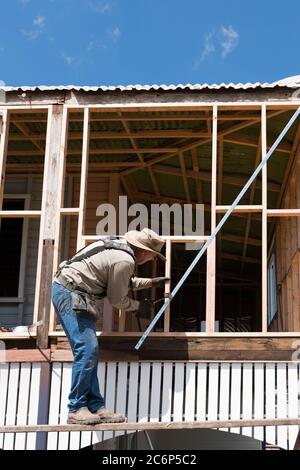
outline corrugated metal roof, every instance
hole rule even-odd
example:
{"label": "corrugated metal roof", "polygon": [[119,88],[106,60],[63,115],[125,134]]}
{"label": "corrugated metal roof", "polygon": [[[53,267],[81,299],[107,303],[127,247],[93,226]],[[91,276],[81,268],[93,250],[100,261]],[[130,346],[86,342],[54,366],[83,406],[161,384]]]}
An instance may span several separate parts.
{"label": "corrugated metal roof", "polygon": [[207,90],[220,90],[225,89],[244,90],[262,88],[262,89],[279,87],[288,88],[300,88],[300,75],[296,76],[290,77],[271,83],[262,83],[258,82],[254,83],[241,83],[199,84],[169,84],[171,85],[161,84],[143,85],[139,84],[122,86],[123,85],[113,86],[78,86],[74,85],[62,86],[29,86],[9,87],[11,86],[0,87],[0,89],[7,92],[12,91],[33,91],[81,91],[88,92],[127,91],[165,91],[188,90],[192,91]]}

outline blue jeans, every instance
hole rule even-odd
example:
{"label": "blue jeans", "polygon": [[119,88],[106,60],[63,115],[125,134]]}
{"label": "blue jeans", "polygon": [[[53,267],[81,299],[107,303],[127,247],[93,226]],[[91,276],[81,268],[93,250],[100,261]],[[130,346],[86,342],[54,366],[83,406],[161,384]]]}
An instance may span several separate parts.
{"label": "blue jeans", "polygon": [[69,396],[69,403],[68,407],[70,412],[74,412],[83,407],[87,407],[91,412],[95,412],[100,408],[105,406],[104,400],[100,393],[97,374],[99,349],[98,342],[96,335],[95,323],[86,313],[75,313],[72,308],[72,295],[71,291],[55,281],[52,286],[52,300],[57,314],[71,346],[74,358],[72,369],[72,377],[71,388]]}

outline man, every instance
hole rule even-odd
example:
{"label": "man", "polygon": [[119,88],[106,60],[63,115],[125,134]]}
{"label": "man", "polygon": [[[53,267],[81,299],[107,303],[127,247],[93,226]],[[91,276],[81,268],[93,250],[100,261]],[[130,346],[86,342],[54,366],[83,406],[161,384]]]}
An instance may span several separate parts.
{"label": "man", "polygon": [[163,286],[169,278],[156,278],[150,279],[134,277],[136,270],[136,266],[159,257],[166,260],[160,252],[164,244],[164,240],[151,230],[146,228],[141,231],[129,231],[121,238],[106,237],[80,250],[71,260],[62,263],[53,283],[52,294],[52,301],[71,346],[74,358],[72,369],[72,379],[69,397],[69,406],[68,423],[83,424],[96,424],[102,422],[125,422],[125,416],[110,411],[105,407],[105,403],[99,389],[97,374],[99,352],[95,326],[97,318],[97,302],[106,296],[112,305],[118,309],[129,311],[138,311],[140,315],[147,317],[150,313],[153,304],[148,300],[137,301],[128,296],[129,289],[143,289],[155,286]]}

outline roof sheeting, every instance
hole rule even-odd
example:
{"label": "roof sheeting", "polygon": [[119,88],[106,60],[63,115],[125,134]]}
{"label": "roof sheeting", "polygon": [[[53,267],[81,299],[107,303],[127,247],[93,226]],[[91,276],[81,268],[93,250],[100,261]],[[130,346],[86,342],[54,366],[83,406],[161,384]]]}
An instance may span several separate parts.
{"label": "roof sheeting", "polygon": [[262,83],[258,82],[254,83],[241,83],[199,84],[169,84],[171,85],[161,84],[143,85],[139,84],[123,86],[122,85],[114,86],[77,86],[73,85],[63,86],[28,86],[12,87],[8,86],[0,87],[0,89],[6,92],[15,91],[33,91],[75,91],[92,92],[137,91],[168,91],[187,90],[191,91],[212,90],[216,90],[229,89],[238,90],[259,89],[257,88],[267,89],[279,87],[284,88],[300,88],[300,75],[298,75],[271,83]]}

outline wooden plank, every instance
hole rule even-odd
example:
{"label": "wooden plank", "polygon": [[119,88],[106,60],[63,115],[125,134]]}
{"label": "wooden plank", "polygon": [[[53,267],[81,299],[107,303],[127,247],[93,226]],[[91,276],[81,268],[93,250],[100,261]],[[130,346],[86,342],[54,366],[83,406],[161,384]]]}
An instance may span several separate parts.
{"label": "wooden plank", "polygon": [[9,134],[9,122],[10,116],[8,111],[4,109],[5,110],[1,110],[2,119],[0,122],[0,210],[2,209],[3,201],[4,190],[5,180],[6,162],[7,158],[8,138]]}
{"label": "wooden plank", "polygon": [[[229,392],[230,392],[230,363],[222,363],[220,366],[220,381],[219,404],[219,418],[221,421],[229,419],[229,412],[230,396]],[[224,431],[228,431],[228,428],[221,428],[220,430]]]}
{"label": "wooden plank", "polygon": [[163,363],[163,378],[162,399],[161,422],[171,422],[171,414],[172,394],[172,390],[173,368],[173,363]]}
{"label": "wooden plank", "polygon": [[151,386],[150,409],[150,422],[158,422],[160,419],[160,409],[161,391],[162,363],[152,363],[152,379]]}
{"label": "wooden plank", "polygon": [[282,208],[284,209],[268,209],[267,212],[268,217],[299,217],[300,215],[300,209],[286,209]]}
{"label": "wooden plank", "polygon": [[[128,367],[128,363],[126,362],[119,362],[118,365],[118,379],[117,388],[116,407],[116,411],[121,414],[126,415],[127,393],[128,384],[127,383]],[[124,433],[120,432],[116,432],[115,435],[116,437],[121,435]]]}
{"label": "wooden plank", "polygon": [[[267,259],[268,249],[267,226],[267,165],[266,163],[262,169],[262,240],[262,287],[262,320],[262,332],[267,331],[268,327],[268,286],[267,282],[268,278],[268,268]],[[261,157],[262,161],[266,156],[267,152],[267,119],[266,106],[267,105],[263,104],[261,110]]]}
{"label": "wooden plank", "polygon": [[[207,256],[206,297],[206,332],[215,332],[215,298],[216,276],[216,238],[207,249]],[[212,233],[216,226],[216,212],[217,190],[217,154],[218,124],[217,120],[218,116],[218,109],[216,105],[213,108],[212,142],[212,171],[211,194],[211,226],[210,231]]]}
{"label": "wooden plank", "polygon": [[300,425],[300,418],[287,418],[283,419],[271,419],[233,420],[222,421],[218,420],[212,421],[195,421],[189,422],[185,421],[181,422],[158,422],[136,423],[123,423],[113,424],[111,423],[95,425],[55,425],[51,426],[47,425],[25,426],[0,426],[0,433],[6,432],[4,433],[43,432],[57,432],[88,431],[96,430],[94,432],[106,431],[124,431],[131,432],[139,430],[154,430],[187,429],[217,429],[225,427],[231,428],[238,427],[252,427],[275,426]]}
{"label": "wooden plank", "polygon": [[140,368],[140,373],[139,392],[138,394],[139,398],[138,411],[138,415],[137,422],[148,422],[148,417],[150,386],[150,363],[141,363]]}
{"label": "wooden plank", "polygon": [[[247,364],[243,364],[243,370],[242,374],[243,380],[242,405],[242,420],[248,420],[252,418],[253,394],[253,364],[249,363]],[[242,428],[242,434],[246,436],[252,437],[253,430],[249,427]]]}
{"label": "wooden plank", "polygon": [[[276,393],[275,376],[276,372],[275,368],[275,364],[266,364],[266,374],[265,397],[265,419],[274,419],[276,414],[276,405],[275,401],[276,397]],[[266,443],[276,445],[276,431],[275,427],[267,427],[265,431],[266,433]]]}
{"label": "wooden plank", "polygon": [[[192,115],[180,114],[154,115],[152,114],[147,116],[143,115],[135,116],[126,115],[125,120],[131,122],[141,122],[150,120],[155,122],[158,121],[197,121],[209,121],[208,114],[197,114]],[[250,120],[259,121],[259,116],[252,114],[235,114],[220,115],[218,119],[221,121],[252,121]],[[12,114],[12,123],[23,122],[29,123],[34,122],[46,122],[46,117],[36,116],[38,115],[27,116],[26,118]],[[101,122],[119,122],[120,118],[113,115],[109,116],[106,114],[103,115],[91,114],[91,121],[94,122],[100,121]],[[81,119],[71,113],[70,118],[70,122],[81,122]],[[36,110],[34,110],[35,114]]]}
{"label": "wooden plank", "polygon": [[[67,420],[68,410],[68,398],[71,387],[72,364],[64,363],[62,369],[61,394],[60,401],[59,424],[65,424]],[[58,439],[58,450],[67,450],[69,447],[69,439],[70,435],[67,431],[59,434]]]}
{"label": "wooden plank", "polygon": [[84,112],[83,135],[82,153],[81,170],[80,188],[79,199],[79,211],[78,224],[77,241],[77,245],[76,252],[83,247],[82,239],[82,235],[84,235],[85,227],[85,219],[86,199],[87,187],[88,171],[89,149],[89,133],[90,129],[89,124],[89,109],[85,108]]}
{"label": "wooden plank", "polygon": [[[165,277],[167,277],[171,279],[171,273],[172,267],[171,263],[172,251],[172,247],[171,240],[166,240],[166,252],[165,273]],[[170,306],[168,306],[165,311],[164,316],[164,332],[169,332],[170,330]],[[171,281],[165,283],[165,294],[166,296],[170,294],[171,290]]]}
{"label": "wooden plank", "polygon": [[5,355],[5,359],[7,363],[15,363],[36,362],[46,362],[50,361],[50,349],[41,351],[37,349],[7,349]]}
{"label": "wooden plank", "polygon": [[0,211],[0,218],[25,218],[23,219],[32,218],[39,218],[41,215],[41,211],[37,210],[31,210],[33,211],[27,210],[23,210],[25,211]]}
{"label": "wooden plank", "polygon": [[[99,363],[98,365],[98,369],[97,373],[100,391],[101,395],[105,398],[106,397],[106,393],[107,379],[108,379],[107,374],[107,363]],[[99,431],[97,431],[92,433],[91,438],[91,443],[94,444],[99,442],[103,440],[104,433]]]}
{"label": "wooden plank", "polygon": [[[298,399],[299,385],[298,371],[297,364],[290,363],[292,364],[288,364],[288,415],[287,413],[288,418],[297,418],[299,415],[299,403]],[[293,449],[298,435],[298,426],[289,426],[288,429],[289,449]]]}
{"label": "wooden plank", "polygon": [[[51,379],[50,401],[49,406],[49,422],[48,420],[50,426],[57,425],[59,422],[60,397],[62,380],[61,382],[62,374],[62,363],[58,362],[54,362],[52,366]],[[58,440],[58,436],[57,432],[49,432],[47,442],[47,450],[57,450]]]}
{"label": "wooden plank", "polygon": [[[255,364],[254,367],[254,419],[260,420],[264,418],[264,364]],[[264,431],[263,427],[256,427],[254,430],[254,438],[263,441],[264,439]]]}
{"label": "wooden plank", "polygon": [[[233,211],[233,212],[240,213],[258,213],[262,212],[263,208],[263,206],[261,205],[238,205]],[[216,212],[219,213],[226,213],[231,206],[226,205],[222,205],[220,206],[216,206]]]}
{"label": "wooden plank", "polygon": [[[40,397],[40,386],[41,368],[41,364],[35,362],[32,366],[31,375],[30,394],[28,416],[28,425],[36,425],[38,422],[39,403]],[[27,436],[26,450],[32,450],[36,449],[36,444],[37,436],[35,432],[31,433],[28,433]]]}
{"label": "wooden plank", "polygon": [[[277,333],[269,333],[262,336],[246,333],[244,335],[235,333],[231,335],[227,333],[223,335],[219,333],[213,336],[197,333],[192,334],[188,333],[170,335],[152,334],[137,355],[133,355],[127,352],[133,350],[140,334],[127,333],[123,336],[110,334],[109,335],[101,334],[101,357],[113,354],[114,360],[135,362],[139,360],[154,360],[158,361],[175,360],[219,361],[242,362],[290,361],[294,350],[293,342],[299,340],[299,335],[292,333],[279,333],[273,337]],[[52,361],[72,361],[72,355],[70,351],[58,350],[52,352]]]}
{"label": "wooden plank", "polygon": [[185,391],[184,414],[184,421],[194,421],[195,418],[196,404],[195,400],[196,396],[196,363],[186,363],[185,382]]}
{"label": "wooden plank", "polygon": [[[30,378],[31,380],[31,364],[24,363],[20,365],[19,395],[16,424],[21,426],[28,425],[27,417],[29,406]],[[20,433],[15,436],[15,441],[14,450],[26,450],[26,440],[27,436],[26,433]]]}
{"label": "wooden plank", "polygon": [[[230,415],[231,419],[236,420],[241,419],[241,396],[242,398],[241,389],[241,363],[234,363],[231,367],[231,385],[230,408]],[[231,432],[240,434],[240,428],[231,428]]]}
{"label": "wooden plank", "polygon": [[[6,413],[5,426],[10,426],[16,424],[17,400],[18,389],[20,366],[20,364],[16,363],[11,364],[9,371],[8,391],[7,398],[7,406]],[[5,434],[4,438],[3,449],[6,450],[14,450],[14,434]]]}
{"label": "wooden plank", "polygon": [[184,377],[185,367],[184,363],[175,363],[175,373],[174,384],[173,407],[173,421],[183,421],[183,399]]}
{"label": "wooden plank", "polygon": [[[42,205],[41,210],[42,212],[40,224],[37,270],[35,294],[34,315],[34,323],[38,319],[42,320],[43,324],[37,328],[37,343],[40,348],[47,348],[48,342],[48,336],[51,305],[51,294],[50,290],[51,286],[54,268],[54,251],[59,248],[55,244],[55,237],[60,209],[61,205],[59,204],[63,197],[63,186],[60,180],[63,178],[64,155],[61,155],[61,144],[63,117],[63,106],[51,106],[48,114],[47,133],[43,182]],[[43,265],[47,260],[47,270]]]}
{"label": "wooden plank", "polygon": [[[6,364],[0,363],[0,426],[5,426],[6,408],[8,396],[8,390],[9,372],[9,368],[10,368],[9,364]],[[3,449],[4,438],[4,434],[0,432],[0,448]]]}
{"label": "wooden plank", "polygon": [[[116,379],[116,363],[114,362],[109,362],[107,365],[107,369],[106,390],[105,397],[106,407],[114,412],[115,410],[115,401]],[[104,433],[103,434],[103,440],[107,440],[113,438],[113,433],[111,432],[106,432]]]}
{"label": "wooden plank", "polygon": [[[201,175],[199,169],[199,165],[197,153],[197,149],[195,148],[191,150],[192,157],[193,171],[196,175],[195,187],[196,187],[197,202],[202,204],[203,200],[203,194],[201,180]],[[186,169],[186,174],[188,177],[187,171]]]}
{"label": "wooden plank", "polygon": [[41,322],[37,329],[37,346],[42,349],[48,349],[48,336],[50,316],[52,284],[53,270],[54,248],[54,240],[50,239],[43,239],[42,256],[42,270],[40,274],[40,286],[38,310],[38,322]]}
{"label": "wooden plank", "polygon": [[186,171],[185,162],[183,152],[179,152],[179,159],[183,181],[184,189],[186,198],[188,203],[191,203],[191,198],[190,193]]}
{"label": "wooden plank", "polygon": [[129,387],[128,396],[128,408],[127,417],[128,423],[133,423],[137,422],[137,414],[138,392],[138,380],[139,364],[137,363],[131,363],[130,366]]}
{"label": "wooden plank", "polygon": [[219,364],[209,364],[208,368],[209,380],[209,387],[207,401],[208,399],[208,406],[207,419],[213,421],[218,419],[218,406],[219,384]]}
{"label": "wooden plank", "polygon": [[[287,368],[286,364],[277,364],[277,419],[286,418],[287,416],[287,372],[286,368]],[[287,426],[278,426],[277,431],[277,445],[285,450],[287,447]]]}

